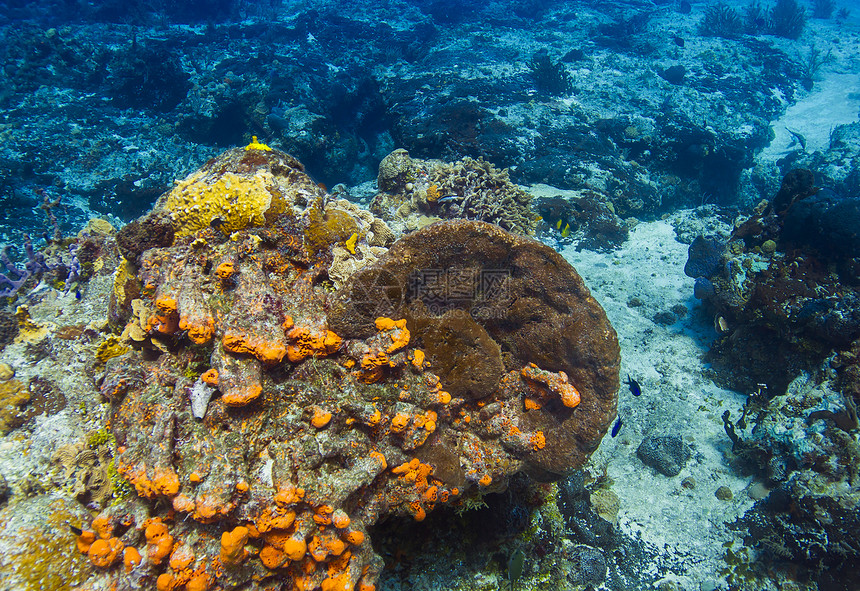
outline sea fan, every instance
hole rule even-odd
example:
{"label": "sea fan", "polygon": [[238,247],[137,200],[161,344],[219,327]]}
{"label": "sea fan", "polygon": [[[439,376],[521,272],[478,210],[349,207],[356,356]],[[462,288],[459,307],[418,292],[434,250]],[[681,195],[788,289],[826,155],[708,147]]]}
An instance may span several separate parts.
{"label": "sea fan", "polygon": [[770,28],[772,33],[779,36],[791,39],[798,39],[802,33],[806,23],[806,16],[805,9],[798,4],[797,0],[777,0],[776,4],[770,12]]}
{"label": "sea fan", "polygon": [[823,19],[827,19],[831,18],[835,9],[835,0],[813,0],[812,13],[812,18]]}
{"label": "sea fan", "polygon": [[718,3],[709,7],[706,11],[704,17],[699,26],[699,30],[701,35],[728,38],[735,38],[740,36],[743,31],[743,22],[739,13],[733,8],[723,3]]}

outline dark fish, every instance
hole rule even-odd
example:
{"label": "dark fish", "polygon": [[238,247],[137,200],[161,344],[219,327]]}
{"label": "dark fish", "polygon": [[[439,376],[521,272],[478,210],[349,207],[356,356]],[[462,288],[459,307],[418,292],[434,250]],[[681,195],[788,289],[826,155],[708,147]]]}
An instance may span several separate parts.
{"label": "dark fish", "polygon": [[80,289],[76,289],[75,296],[77,300],[81,300],[82,299],[82,295]]}
{"label": "dark fish", "polygon": [[679,5],[678,9],[681,14],[690,14],[692,9],[691,3],[685,0],[682,0]]}
{"label": "dark fish", "polygon": [[82,529],[79,528],[73,525],[69,524],[69,528],[72,533],[77,536],[79,536],[83,533]]}
{"label": "dark fish", "polygon": [[611,431],[611,437],[614,437],[613,438],[617,436],[623,424],[621,417],[619,416]]}
{"label": "dark fish", "polygon": [[672,39],[675,44],[680,47],[684,47],[685,45],[685,41],[683,38],[676,35],[673,35]]}
{"label": "dark fish", "polygon": [[790,133],[792,137],[792,141],[789,145],[789,147],[799,144],[804,152],[806,151],[806,141],[805,137],[798,132],[796,132],[786,127],[786,130]]}
{"label": "dark fish", "polygon": [[523,572],[524,566],[525,556],[522,550],[518,548],[513,552],[509,558],[507,566],[508,577],[512,590],[515,581],[521,577]]}
{"label": "dark fish", "polygon": [[641,388],[639,383],[635,380],[630,378],[629,373],[625,384],[629,386],[630,392],[635,396],[640,396],[642,392],[641,393]]}

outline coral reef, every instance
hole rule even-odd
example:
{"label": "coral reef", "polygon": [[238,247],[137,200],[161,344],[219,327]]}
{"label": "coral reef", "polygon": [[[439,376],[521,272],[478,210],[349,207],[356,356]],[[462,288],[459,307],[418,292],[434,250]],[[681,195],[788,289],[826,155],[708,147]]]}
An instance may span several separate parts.
{"label": "coral reef", "polygon": [[[108,428],[116,443],[115,470],[136,489],[79,529],[78,548],[110,580],[147,581],[160,589],[231,587],[279,581],[292,589],[373,589],[383,564],[369,540],[369,528],[384,518],[399,516],[422,522],[435,507],[456,506],[477,495],[505,490],[511,477],[524,471],[550,479],[584,463],[615,416],[620,351],[615,332],[573,268],[549,248],[484,222],[439,222],[384,248],[392,233],[380,220],[348,203],[330,200],[287,155],[253,146],[228,151],[163,197],[149,217],[171,215],[174,243],[149,248],[118,266],[110,317],[126,323],[121,337],[104,340],[94,353],[104,368],[99,389],[110,405]],[[368,301],[383,302],[366,280],[384,274],[389,295],[415,287],[416,269],[448,274],[451,299],[434,300],[425,292],[384,313],[370,313]],[[76,495],[105,501],[109,483],[95,472],[108,458],[78,447],[65,449],[58,462],[84,483]],[[223,199],[196,207],[209,194],[201,179],[210,187],[234,187],[240,175],[258,176],[266,169],[266,183],[247,187],[251,205],[264,203],[263,191],[272,191],[270,205],[241,221]],[[329,273],[338,247],[353,257],[379,250],[339,276],[344,286],[333,292]]]}
{"label": "coral reef", "polygon": [[744,533],[745,545],[757,548],[759,560],[751,565],[743,562],[746,551],[727,551],[727,561],[750,576],[768,571],[774,565],[790,561],[801,579],[808,579],[821,588],[848,589],[857,572],[857,495],[858,446],[852,433],[858,428],[857,396],[860,391],[857,350],[860,326],[858,311],[857,271],[860,248],[854,229],[860,218],[860,202],[816,186],[813,172],[795,168],[788,173],[771,201],[762,202],[748,219],[739,221],[727,240],[698,238],[691,244],[685,273],[696,278],[696,292],[716,316],[715,327],[722,333],[709,352],[717,377],[750,392],[739,418],[733,419],[729,410],[723,413],[724,426],[739,465],[758,474],[765,491],[756,503],[734,527]]}
{"label": "coral reef", "polygon": [[377,183],[380,191],[371,204],[371,211],[390,223],[395,223],[404,231],[412,231],[440,219],[463,218],[493,223],[511,232],[526,235],[533,234],[538,218],[530,208],[531,196],[510,181],[507,170],[501,170],[480,158],[476,160],[468,157],[453,163],[412,158],[405,150],[399,149],[386,156],[380,164]]}
{"label": "coral reef", "polygon": [[573,242],[577,248],[601,251],[608,251],[618,247],[626,240],[629,234],[628,223],[619,218],[609,197],[595,191],[585,190],[581,191],[565,191],[566,196],[559,195],[543,197],[536,200],[535,208],[542,218],[537,227],[537,234],[542,237],[554,236],[562,242]]}
{"label": "coral reef", "polygon": [[839,381],[834,370],[825,364],[818,372],[801,375],[790,384],[786,393],[755,405],[755,419],[749,431],[743,429],[735,446],[736,453],[755,470],[771,490],[767,496],[755,504],[734,527],[745,532],[745,544],[758,547],[764,558],[758,568],[788,560],[824,589],[849,589],[858,572],[857,557],[860,546],[858,515],[858,467],[860,463],[860,448],[851,433],[858,428],[856,408],[851,395],[834,390]]}
{"label": "coral reef", "polygon": [[860,295],[855,286],[860,250],[854,229],[860,217],[859,200],[842,197],[814,185],[811,171],[796,169],[786,175],[780,189],[770,202],[762,202],[751,217],[738,225],[726,242],[704,239],[693,241],[685,271],[696,279],[696,292],[710,307],[721,335],[709,352],[719,376],[742,390],[753,391],[758,383],[766,383],[772,393],[780,393],[803,370],[811,370],[834,351],[846,350],[860,335],[860,316],[857,305]]}

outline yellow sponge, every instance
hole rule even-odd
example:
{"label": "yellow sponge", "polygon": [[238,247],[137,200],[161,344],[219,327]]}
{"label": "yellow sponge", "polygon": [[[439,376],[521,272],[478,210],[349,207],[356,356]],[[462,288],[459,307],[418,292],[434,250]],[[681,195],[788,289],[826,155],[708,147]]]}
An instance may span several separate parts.
{"label": "yellow sponge", "polygon": [[250,174],[238,174],[227,172],[214,178],[202,170],[196,172],[177,184],[167,197],[163,207],[170,212],[175,224],[177,236],[185,236],[210,226],[215,219],[220,230],[227,233],[251,227],[265,226],[267,214],[272,215],[283,212],[287,207],[276,187],[272,173],[262,169]]}

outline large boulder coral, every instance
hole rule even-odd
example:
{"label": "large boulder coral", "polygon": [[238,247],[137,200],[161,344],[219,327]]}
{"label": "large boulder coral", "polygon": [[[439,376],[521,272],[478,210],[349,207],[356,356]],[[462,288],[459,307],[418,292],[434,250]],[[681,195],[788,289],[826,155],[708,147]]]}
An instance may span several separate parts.
{"label": "large boulder coral", "polygon": [[614,415],[618,378],[619,348],[615,334],[598,303],[592,298],[580,276],[558,253],[536,241],[511,234],[491,224],[462,220],[436,223],[397,241],[380,261],[355,273],[341,290],[329,310],[329,323],[337,333],[361,339],[373,333],[373,318],[383,313],[406,318],[418,342],[432,351],[439,350],[432,367],[445,370],[440,376],[447,385],[454,370],[450,369],[464,352],[439,348],[437,333],[450,324],[449,317],[456,313],[462,318],[456,339],[465,340],[464,332],[486,331],[486,336],[472,338],[481,344],[484,361],[475,365],[477,374],[487,372],[490,358],[497,357],[509,371],[533,362],[544,369],[564,372],[582,393],[583,401],[574,414],[563,414],[540,424],[556,436],[558,445],[548,446],[531,462],[556,474],[582,462],[599,440]]}
{"label": "large boulder coral", "polygon": [[[512,476],[523,471],[550,478],[583,464],[615,416],[620,351],[615,332],[573,268],[550,249],[489,224],[463,221],[437,224],[397,242],[375,262],[344,277],[345,285],[335,293],[328,275],[334,248],[354,249],[383,237],[385,227],[327,199],[296,165],[266,187],[291,197],[274,216],[264,212],[245,228],[212,206],[198,219],[191,201],[174,210],[175,243],[146,250],[117,276],[140,286],[134,299],[115,297],[113,317],[128,319],[122,338],[135,349],[107,360],[99,388],[111,405],[109,427],[118,445],[117,469],[139,495],[117,505],[80,535],[85,547],[125,548],[148,559],[132,571],[134,579],[156,581],[159,589],[210,586],[254,588],[276,580],[289,589],[372,589],[383,563],[368,539],[368,528],[385,517],[400,516],[421,521],[437,505],[457,505],[480,494],[504,489]],[[472,295],[447,291],[460,304],[408,296],[415,269],[459,276]],[[352,297],[368,280],[383,271],[389,295],[402,294],[400,306],[377,313]],[[213,188],[232,184],[246,155],[235,150],[190,178],[205,178]],[[289,161],[252,144],[262,170],[242,173],[258,177],[271,160]],[[100,554],[93,563],[121,579],[126,571]],[[170,199],[163,198],[157,209],[170,210]],[[116,532],[100,524],[122,521]]]}

